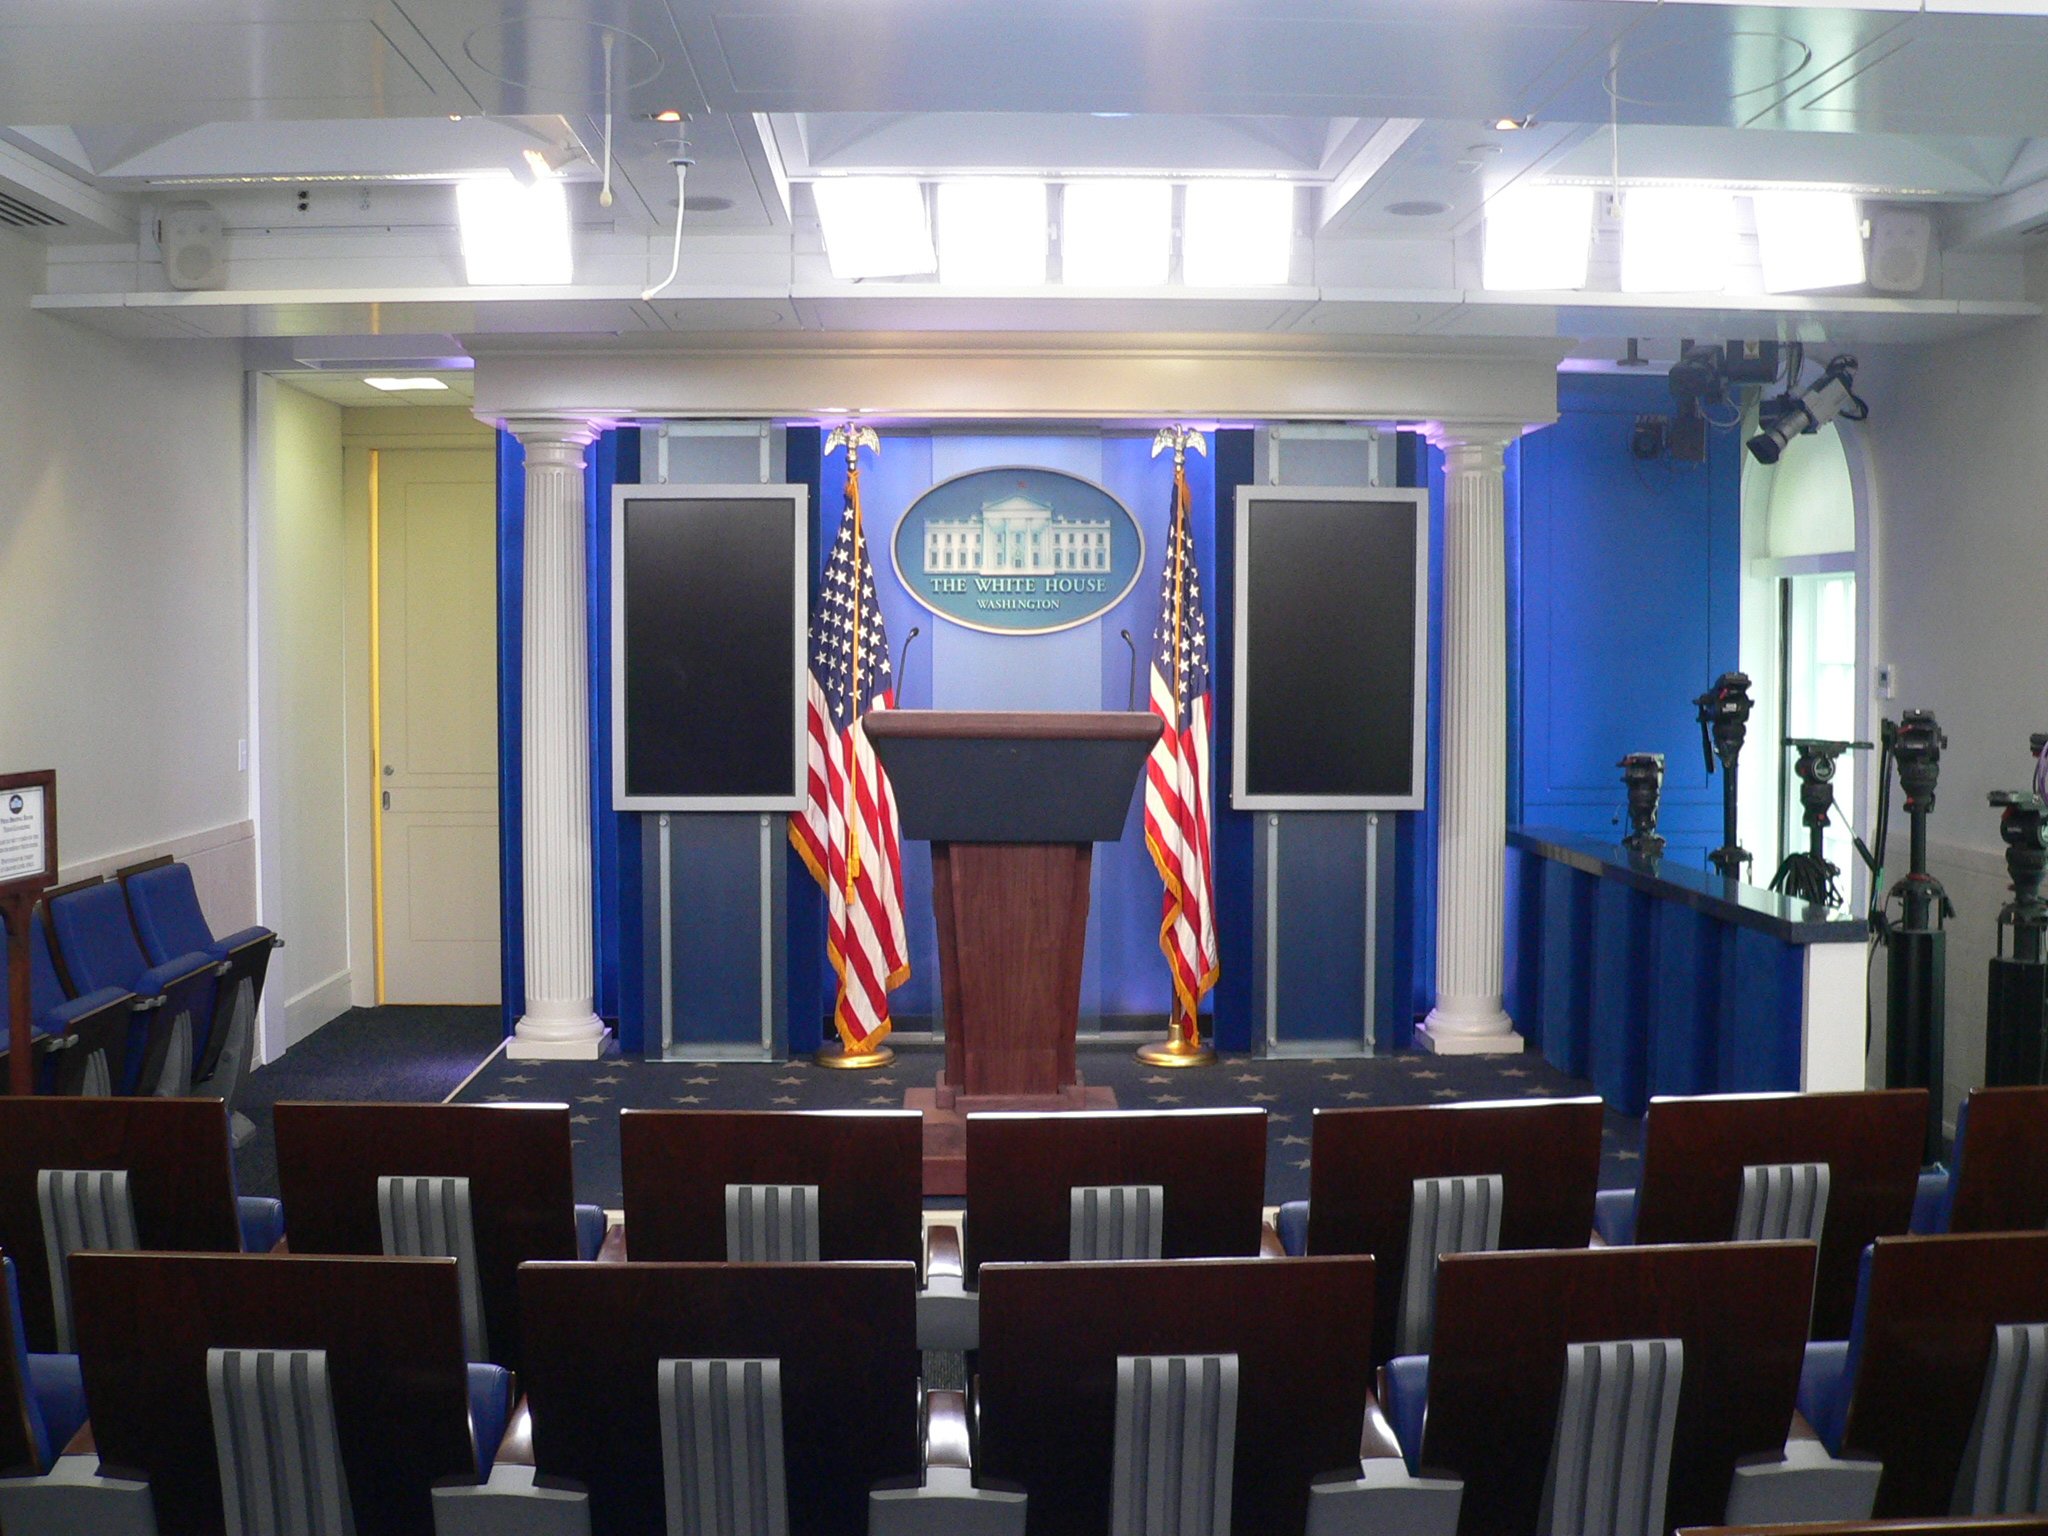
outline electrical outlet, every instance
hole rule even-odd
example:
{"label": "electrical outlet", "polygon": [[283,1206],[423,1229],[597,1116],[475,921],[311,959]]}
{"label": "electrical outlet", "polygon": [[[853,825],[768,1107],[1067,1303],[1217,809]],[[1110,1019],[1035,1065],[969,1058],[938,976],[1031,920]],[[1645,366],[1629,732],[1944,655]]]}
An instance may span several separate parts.
{"label": "electrical outlet", "polygon": [[237,748],[237,768],[239,772],[246,772],[249,764],[249,750],[247,738],[238,739]]}
{"label": "electrical outlet", "polygon": [[1897,692],[1895,667],[1889,663],[1879,664],[1876,670],[1876,692],[1879,699],[1886,700],[1894,700]]}

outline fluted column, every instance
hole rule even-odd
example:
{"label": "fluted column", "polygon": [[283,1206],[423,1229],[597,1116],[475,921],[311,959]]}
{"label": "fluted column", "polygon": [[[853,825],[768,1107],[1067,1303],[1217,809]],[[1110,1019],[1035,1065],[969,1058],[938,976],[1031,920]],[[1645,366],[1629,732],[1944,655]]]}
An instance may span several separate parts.
{"label": "fluted column", "polygon": [[1503,1007],[1503,973],[1507,746],[1504,449],[1519,434],[1520,426],[1446,424],[1431,436],[1445,454],[1444,616],[1442,781],[1440,802],[1436,1002],[1418,1037],[1426,1049],[1445,1054],[1517,1053],[1525,1047]]}
{"label": "fluted column", "polygon": [[596,1059],[606,1032],[594,1009],[593,922],[588,674],[585,450],[597,431],[586,421],[548,419],[507,422],[525,449],[522,681],[522,822],[525,1010],[506,1049],[512,1059]]}

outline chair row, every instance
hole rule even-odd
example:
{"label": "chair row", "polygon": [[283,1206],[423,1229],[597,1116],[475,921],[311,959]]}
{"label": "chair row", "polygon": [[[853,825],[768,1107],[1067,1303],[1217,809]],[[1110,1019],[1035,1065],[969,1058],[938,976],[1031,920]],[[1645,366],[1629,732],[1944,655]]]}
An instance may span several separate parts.
{"label": "chair row", "polygon": [[[0,1480],[0,1524],[13,1536],[69,1531],[353,1530],[467,1536],[648,1532],[983,1533],[1084,1536],[1237,1531],[1314,1536],[1661,1536],[1675,1527],[2039,1512],[2048,1323],[2048,1234],[1894,1237],[1875,1244],[1844,1372],[1817,1368],[1802,1314],[1817,1259],[1814,1244],[1777,1242],[1448,1255],[1439,1266],[1435,1347],[1420,1369],[1372,1370],[1373,1261],[1371,1257],[984,1265],[983,1321],[970,1396],[920,1390],[913,1265],[528,1262],[516,1274],[527,1359],[519,1379],[466,1362],[455,1260],[79,1253],[70,1260],[91,1426],[43,1473]],[[0,1407],[20,1392],[19,1352],[0,1352]],[[29,1451],[0,1442],[0,1465],[26,1469]]]}
{"label": "chair row", "polygon": [[[52,891],[30,918],[31,1031],[38,1057],[38,1090],[54,1094],[184,1095],[198,1090],[232,1105],[252,1060],[256,1009],[277,935],[260,927],[217,938],[204,916],[189,867],[166,858],[124,869],[114,878],[82,881]],[[7,1039],[8,1002],[0,998],[0,1043]],[[254,1128],[239,1120],[238,1143]]]}

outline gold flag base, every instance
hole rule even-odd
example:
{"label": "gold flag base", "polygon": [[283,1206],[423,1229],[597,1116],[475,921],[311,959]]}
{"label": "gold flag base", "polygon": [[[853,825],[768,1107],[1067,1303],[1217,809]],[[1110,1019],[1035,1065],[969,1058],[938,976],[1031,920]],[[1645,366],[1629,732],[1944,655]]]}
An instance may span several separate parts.
{"label": "gold flag base", "polygon": [[1166,1041],[1141,1047],[1135,1052],[1136,1060],[1150,1065],[1171,1068],[1187,1068],[1213,1065],[1218,1059],[1215,1050],[1201,1042],[1198,1036],[1186,1036],[1176,1027]]}
{"label": "gold flag base", "polygon": [[883,1067],[894,1061],[896,1052],[886,1045],[878,1045],[869,1050],[860,1052],[850,1052],[839,1046],[825,1047],[813,1054],[812,1061],[817,1067],[838,1070],[859,1070]]}

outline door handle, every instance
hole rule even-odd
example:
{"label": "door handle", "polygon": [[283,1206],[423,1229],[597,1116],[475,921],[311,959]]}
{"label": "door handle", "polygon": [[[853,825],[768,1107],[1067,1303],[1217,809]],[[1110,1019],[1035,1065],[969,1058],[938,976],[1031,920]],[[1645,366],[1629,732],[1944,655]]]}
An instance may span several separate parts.
{"label": "door handle", "polygon": [[382,809],[388,812],[391,808],[391,796],[390,791],[386,790],[381,794]]}

